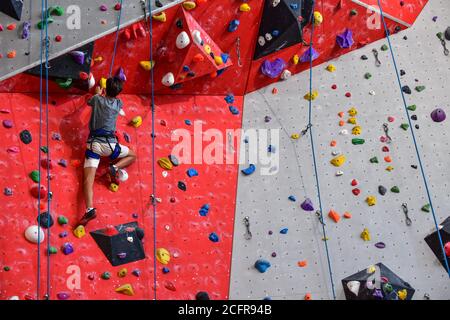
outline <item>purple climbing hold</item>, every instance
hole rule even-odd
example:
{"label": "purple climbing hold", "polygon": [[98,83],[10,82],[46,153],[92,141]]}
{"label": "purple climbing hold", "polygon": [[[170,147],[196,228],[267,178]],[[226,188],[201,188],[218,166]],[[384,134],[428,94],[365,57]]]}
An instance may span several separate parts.
{"label": "purple climbing hold", "polygon": [[67,237],[68,236],[68,232],[66,231],[64,231],[60,233],[59,236],[61,238]]}
{"label": "purple climbing hold", "polygon": [[131,142],[131,137],[125,132],[123,132],[123,136],[126,142],[129,143]]}
{"label": "purple climbing hold", "polygon": [[314,208],[312,202],[309,198],[306,198],[302,204],[301,203],[301,208],[306,211],[314,211]]}
{"label": "purple climbing hold", "polygon": [[7,128],[12,128],[13,126],[13,122],[10,120],[3,120],[3,122],[2,122],[4,127]]}
{"label": "purple climbing hold", "polygon": [[57,294],[57,299],[60,300],[67,300],[71,297],[70,296],[68,293],[64,292],[60,292],[58,293]]}
{"label": "purple climbing hold", "polygon": [[58,163],[59,165],[65,168],[66,168],[68,164],[67,165],[67,160],[63,159],[61,159]]}
{"label": "purple climbing hold", "polygon": [[4,195],[7,196],[12,196],[13,194],[13,192],[11,188],[6,187],[5,189],[4,187]]}
{"label": "purple climbing hold", "polygon": [[115,77],[119,79],[123,82],[124,82],[128,79],[127,78],[125,74],[124,70],[121,66],[116,73],[115,76]]}
{"label": "purple climbing hold", "polygon": [[132,272],[133,275],[137,277],[139,277],[141,273],[142,272],[138,269],[134,269]]}
{"label": "purple climbing hold", "polygon": [[273,231],[269,230],[271,231],[268,231],[268,234],[271,235],[273,234]]}
{"label": "purple climbing hold", "polygon": [[277,58],[272,62],[268,60],[265,60],[261,66],[261,72],[266,76],[272,78],[277,78],[282,72],[285,68],[286,67],[286,63],[283,59],[279,58]]}
{"label": "purple climbing hold", "polygon": [[274,252],[270,255],[273,257],[276,257],[277,256],[276,252]]}
{"label": "purple climbing hold", "polygon": [[337,44],[341,47],[340,48],[346,49],[344,48],[350,48],[354,43],[353,37],[352,36],[352,32],[350,29],[346,29],[342,34],[337,35],[336,40]]}
{"label": "purple climbing hold", "polygon": [[25,40],[29,38],[30,34],[31,25],[29,21],[28,23],[27,21],[23,23],[22,34],[22,39],[24,39]]}
{"label": "purple climbing hold", "polygon": [[311,58],[313,61],[319,57],[319,53],[311,46],[308,50],[306,50],[300,58],[300,62],[302,62],[302,63],[311,61]]}
{"label": "purple climbing hold", "polygon": [[138,218],[138,214],[137,213],[133,213],[132,216],[135,220],[136,219]]}
{"label": "purple climbing hold", "polygon": [[100,6],[100,10],[103,11],[107,11],[108,7],[107,9],[107,6],[103,4],[103,5]]}
{"label": "purple climbing hold", "polygon": [[446,118],[446,114],[444,110],[440,108],[436,108],[431,114],[431,117],[434,122],[441,122],[445,120]]}
{"label": "purple climbing hold", "polygon": [[375,248],[376,247],[380,249],[382,249],[386,247],[385,243],[381,242],[379,242],[375,244]]}
{"label": "purple climbing hold", "polygon": [[53,133],[52,135],[52,139],[56,141],[60,141],[61,139],[61,135],[58,133]]}
{"label": "purple climbing hold", "polygon": [[266,123],[270,122],[272,118],[269,116],[265,116],[264,120]]}
{"label": "purple climbing hold", "polygon": [[62,247],[62,252],[66,255],[68,255],[74,252],[74,248],[73,248],[72,244],[68,243],[64,243],[64,245]]}
{"label": "purple climbing hold", "polygon": [[117,256],[119,259],[125,259],[127,255],[125,252],[120,252],[122,253],[118,253]]}
{"label": "purple climbing hold", "polygon": [[383,295],[382,291],[379,289],[375,289],[373,294],[373,298],[374,297],[377,299],[382,299],[384,298]]}
{"label": "purple climbing hold", "polygon": [[72,58],[77,64],[82,65],[85,63],[85,53],[81,51],[73,51],[69,53]]}

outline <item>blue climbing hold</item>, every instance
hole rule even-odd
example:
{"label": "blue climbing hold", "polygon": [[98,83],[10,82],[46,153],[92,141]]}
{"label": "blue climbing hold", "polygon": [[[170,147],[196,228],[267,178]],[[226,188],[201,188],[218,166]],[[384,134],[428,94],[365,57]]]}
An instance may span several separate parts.
{"label": "blue climbing hold", "polygon": [[236,31],[240,23],[240,21],[235,19],[236,20],[232,20],[229,25],[228,30],[230,32],[232,32]]}
{"label": "blue climbing hold", "polygon": [[255,165],[251,164],[250,164],[248,168],[241,170],[241,172],[245,175],[250,175],[254,173],[256,168]]}
{"label": "blue climbing hold", "polygon": [[290,6],[292,10],[297,10],[298,8],[298,4],[296,3],[290,3]]}
{"label": "blue climbing hold", "polygon": [[187,170],[187,175],[190,177],[198,176],[198,171],[196,169],[192,168],[191,168]]}
{"label": "blue climbing hold", "polygon": [[234,115],[239,115],[240,112],[239,111],[236,107],[232,106],[229,106],[229,108],[230,112]]}
{"label": "blue climbing hold", "polygon": [[206,204],[204,205],[200,208],[199,213],[202,216],[207,216],[209,212],[210,206],[209,204]]}
{"label": "blue climbing hold", "polygon": [[288,198],[290,201],[295,202],[296,201],[296,197],[292,195],[291,194]]}
{"label": "blue climbing hold", "polygon": [[223,99],[229,104],[230,104],[234,103],[235,99],[234,95],[233,94],[229,94]]}
{"label": "blue climbing hold", "polygon": [[167,267],[163,267],[162,270],[163,274],[166,274],[170,272],[170,271]]}
{"label": "blue climbing hold", "polygon": [[249,138],[247,137],[244,138],[244,143],[248,143],[249,142]]}
{"label": "blue climbing hold", "polygon": [[288,228],[285,228],[280,230],[280,234],[287,234],[288,232]]}
{"label": "blue climbing hold", "polygon": [[209,240],[213,242],[219,242],[219,238],[217,234],[213,232],[213,234],[212,232],[209,236]]}
{"label": "blue climbing hold", "polygon": [[266,260],[260,259],[256,261],[254,266],[260,273],[264,273],[268,270],[267,269],[271,267],[271,263]]}
{"label": "blue climbing hold", "polygon": [[272,32],[272,36],[276,37],[279,36],[280,32],[279,30],[273,30]]}
{"label": "blue climbing hold", "polygon": [[185,65],[184,67],[183,65],[183,71],[185,72],[189,72],[190,70],[189,66]]}
{"label": "blue climbing hold", "polygon": [[185,124],[187,125],[191,125],[192,124],[190,120],[185,120]]}
{"label": "blue climbing hold", "polygon": [[268,148],[268,152],[271,153],[275,153],[276,149],[276,147],[272,145],[269,145]]}
{"label": "blue climbing hold", "polygon": [[229,58],[229,54],[225,53],[221,53],[221,57],[223,62],[224,63],[226,64],[228,62]]}

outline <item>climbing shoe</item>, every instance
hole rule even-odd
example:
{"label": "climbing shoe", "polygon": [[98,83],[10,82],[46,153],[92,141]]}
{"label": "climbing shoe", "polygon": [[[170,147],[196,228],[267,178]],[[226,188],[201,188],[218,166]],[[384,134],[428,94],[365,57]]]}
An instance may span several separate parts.
{"label": "climbing shoe", "polygon": [[110,164],[109,167],[109,172],[110,178],[112,183],[118,183],[119,173],[119,169],[115,166],[112,164]]}
{"label": "climbing shoe", "polygon": [[86,226],[88,222],[96,218],[96,209],[94,208],[89,209],[91,210],[86,211],[86,212],[83,216],[81,220],[79,221],[78,225]]}

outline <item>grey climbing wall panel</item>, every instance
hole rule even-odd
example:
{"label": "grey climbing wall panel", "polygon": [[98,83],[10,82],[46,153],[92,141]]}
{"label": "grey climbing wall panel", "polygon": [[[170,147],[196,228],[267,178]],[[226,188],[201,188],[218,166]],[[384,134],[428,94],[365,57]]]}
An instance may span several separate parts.
{"label": "grey climbing wall panel", "polygon": [[[450,299],[450,282],[449,277],[423,239],[435,229],[432,214],[421,211],[421,207],[428,202],[420,171],[410,167],[418,164],[411,133],[400,128],[407,120],[389,51],[379,50],[388,40],[382,40],[330,62],[338,69],[333,73],[328,72],[323,65],[314,68],[313,86],[320,94],[313,104],[314,135],[323,208],[337,299],[345,299],[341,283],[342,279],[375,263],[382,262],[416,289],[414,299],[423,299],[425,292],[433,299]],[[299,206],[305,196],[310,197],[318,208],[309,135],[293,141],[289,136],[304,129],[307,123],[308,102],[302,98],[309,89],[309,74],[306,72],[245,97],[243,128],[281,129],[280,142],[275,144],[280,157],[279,171],[276,175],[262,176],[258,169],[252,176],[239,176],[230,294],[230,299],[261,298],[269,296],[273,299],[302,299],[308,291],[314,299],[332,299],[327,262],[320,224],[314,214],[303,211]],[[429,115],[434,108],[441,107],[450,113],[450,57],[445,56],[436,34],[450,25],[450,7],[447,0],[431,0],[411,29],[391,37],[399,66],[406,71],[401,81],[412,88],[413,93],[406,96],[408,105],[416,104],[418,121],[411,121],[420,127],[415,130],[439,223],[450,215],[450,122],[433,123]],[[351,124],[340,127],[338,113],[346,112],[353,106],[358,110],[357,121],[362,128],[365,145],[352,146]],[[396,120],[388,125],[393,142],[388,145],[390,153],[382,152],[383,125],[390,115]],[[347,161],[341,169],[329,165],[334,149],[347,156]],[[262,275],[253,266],[256,260],[262,258],[269,260],[273,266]],[[337,224],[327,216],[331,208],[342,214],[347,211],[353,215],[351,219],[342,218]],[[250,217],[252,240],[244,240],[245,227],[242,221],[245,216]],[[407,203],[413,225],[407,227],[401,203]],[[359,236],[365,227],[369,229],[372,239],[366,243]],[[354,178],[358,181],[361,194],[353,196],[351,182]],[[364,200],[369,195],[376,195],[378,203],[370,208]],[[391,155],[394,170],[389,172],[385,170],[388,165],[382,158]],[[376,68],[372,48],[377,48],[382,65]],[[384,197],[378,194],[379,184],[389,189]],[[298,260],[308,260],[308,266],[302,269],[297,266]],[[418,85],[426,85],[426,90],[419,93],[413,89]],[[377,155],[380,164],[371,164],[368,159]],[[400,193],[396,194],[389,191],[392,186],[399,186]],[[374,246],[378,242],[384,242],[387,248],[379,249]],[[279,234],[279,229],[289,227],[287,235]],[[296,195],[297,202],[288,201],[288,195]],[[339,135],[343,127],[349,131],[350,135]],[[336,170],[343,170],[344,176],[335,177]],[[373,76],[368,81],[363,77],[369,71]],[[263,122],[266,115],[273,117],[269,123]],[[329,147],[332,140],[338,141],[335,148]],[[359,58],[364,54],[370,58],[366,62]],[[278,94],[272,94],[272,87],[278,87]],[[351,92],[351,99],[345,96],[345,92]],[[339,87],[335,90],[330,89],[334,83]],[[272,252],[278,253],[275,258],[270,257]],[[268,235],[268,230],[273,230],[273,235]],[[431,19],[437,15],[436,23]]]}
{"label": "grey climbing wall panel", "polygon": [[[62,17],[54,17],[54,22],[50,24],[48,30],[50,41],[50,59],[54,58],[71,51],[85,44],[100,38],[115,31],[117,27],[117,17],[118,11],[114,10],[114,6],[121,1],[113,0],[79,0],[73,3],[66,1],[48,0],[48,6],[61,6],[67,11]],[[0,60],[0,81],[22,72],[40,64],[40,31],[36,26],[41,19],[41,10],[40,1],[24,0],[24,5],[21,23],[0,12],[0,23],[4,26],[5,30],[0,33],[0,52],[4,58]],[[124,0],[121,22],[121,29],[144,18],[144,12],[140,0]],[[163,7],[157,8],[154,4],[154,0],[151,0],[154,14],[182,2],[182,0],[162,0]],[[31,21],[31,33],[28,40],[21,40],[22,25],[26,21]],[[80,10],[80,28],[71,29],[67,26],[73,21],[70,17],[75,17],[76,7]],[[17,23],[17,29],[13,31],[7,31],[6,26],[12,23]],[[7,53],[16,50],[16,59],[6,59]],[[58,35],[62,35],[62,41],[57,43],[54,39]],[[107,7],[106,11],[99,10],[102,5]]]}

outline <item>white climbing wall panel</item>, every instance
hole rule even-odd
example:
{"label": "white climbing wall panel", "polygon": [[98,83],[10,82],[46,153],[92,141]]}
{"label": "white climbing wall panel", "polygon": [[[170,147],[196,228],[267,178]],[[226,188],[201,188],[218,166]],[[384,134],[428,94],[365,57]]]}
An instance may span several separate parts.
{"label": "white climbing wall panel", "polygon": [[[85,44],[93,41],[113,32],[117,29],[117,19],[118,11],[114,10],[114,6],[121,1],[115,0],[81,0],[71,3],[67,1],[53,0],[48,0],[48,6],[62,6],[67,12],[62,17],[53,17],[54,22],[50,24],[48,30],[50,41],[50,46],[49,50],[51,59],[71,51]],[[24,5],[21,23],[0,12],[0,23],[4,26],[5,30],[0,33],[0,52],[4,58],[0,60],[0,81],[22,72],[40,64],[40,30],[36,27],[41,18],[41,1],[24,0]],[[144,12],[140,0],[124,0],[121,22],[121,29],[144,18]],[[182,2],[182,0],[161,0],[163,7],[157,8],[152,0],[153,15],[169,7]],[[25,40],[21,38],[23,22],[31,22],[31,33],[29,39]],[[80,11],[80,28],[73,29],[68,27],[76,18],[77,7]],[[6,26],[12,23],[17,23],[17,29],[13,31],[7,31]],[[6,59],[7,53],[16,50],[16,59]],[[53,41],[58,34],[62,36],[62,42]],[[99,10],[102,5],[107,6],[107,11]]]}
{"label": "white climbing wall panel", "polygon": [[[333,74],[325,70],[326,64],[313,69],[313,87],[319,91],[319,96],[313,103],[314,134],[322,200],[337,299],[345,299],[341,279],[381,261],[417,290],[413,299],[423,299],[425,293],[429,294],[431,299],[450,299],[450,280],[447,273],[424,241],[425,236],[434,230],[432,214],[421,211],[421,207],[428,202],[421,173],[410,166],[418,164],[411,133],[400,128],[407,120],[389,51],[380,51],[381,46],[388,41],[384,39],[332,61],[337,68]],[[299,133],[307,126],[308,102],[302,98],[309,90],[309,71],[249,95],[245,97],[243,128],[281,129],[279,143],[272,142],[280,156],[279,172],[271,176],[261,176],[258,168],[252,176],[239,175],[230,295],[231,299],[261,298],[284,299],[303,299],[306,293],[311,293],[313,299],[331,299],[332,294],[321,226],[314,213],[304,212],[299,205],[306,195],[318,206],[309,135],[297,140],[288,138],[293,133]],[[438,124],[431,121],[430,114],[436,107],[442,107],[450,116],[450,57],[445,55],[436,34],[450,26],[450,6],[447,0],[431,0],[412,28],[393,36],[392,40],[399,68],[406,71],[401,80],[413,90],[412,95],[406,95],[408,105],[417,104],[417,121],[411,121],[420,128],[414,129],[427,176],[438,221],[442,221],[450,215],[450,119]],[[353,105],[358,110],[357,121],[362,128],[365,145],[352,145],[351,125],[339,126],[338,112],[345,112],[344,121],[348,118],[347,112]],[[396,120],[388,125],[393,142],[387,145],[391,152],[382,152],[383,125],[390,115]],[[348,158],[343,168],[335,168],[330,163],[333,151],[339,151]],[[267,259],[273,266],[265,273],[259,273],[253,266],[257,259]],[[246,215],[250,218],[251,240],[244,240],[245,227],[242,221]],[[401,203],[407,203],[412,225],[407,227]],[[351,182],[354,178],[359,181],[360,196],[353,196]],[[327,216],[331,208],[341,215],[340,223],[336,223]],[[369,229],[372,239],[366,243],[359,236],[365,227]],[[376,195],[378,203],[370,208],[365,201],[368,195]],[[377,48],[382,65],[376,68],[372,48]],[[385,171],[388,165],[383,158],[388,155],[392,158],[393,172]],[[384,197],[378,194],[379,184],[389,190]],[[308,265],[303,268],[297,267],[297,261],[308,260]],[[426,89],[419,93],[413,89],[418,85],[425,85]],[[375,247],[376,242],[384,242],[386,246],[383,250]],[[346,210],[352,214],[351,220],[341,217]],[[368,159],[378,156],[379,164],[371,164]],[[400,194],[390,192],[392,186],[399,186]],[[284,227],[290,228],[286,236],[278,232]],[[348,129],[350,135],[338,135],[342,129]],[[365,72],[370,72],[373,77],[367,81],[364,77]],[[296,196],[297,202],[288,201],[289,194]],[[336,170],[345,171],[343,176],[335,177]],[[338,141],[335,149],[330,146],[331,140]],[[273,119],[267,124],[264,120],[265,115]],[[278,88],[278,95],[271,94],[274,87]],[[360,58],[364,53],[369,59],[364,61]],[[336,90],[330,89],[334,83],[338,86]],[[344,96],[348,91],[352,94],[351,98]],[[376,95],[368,94],[372,89]]]}

